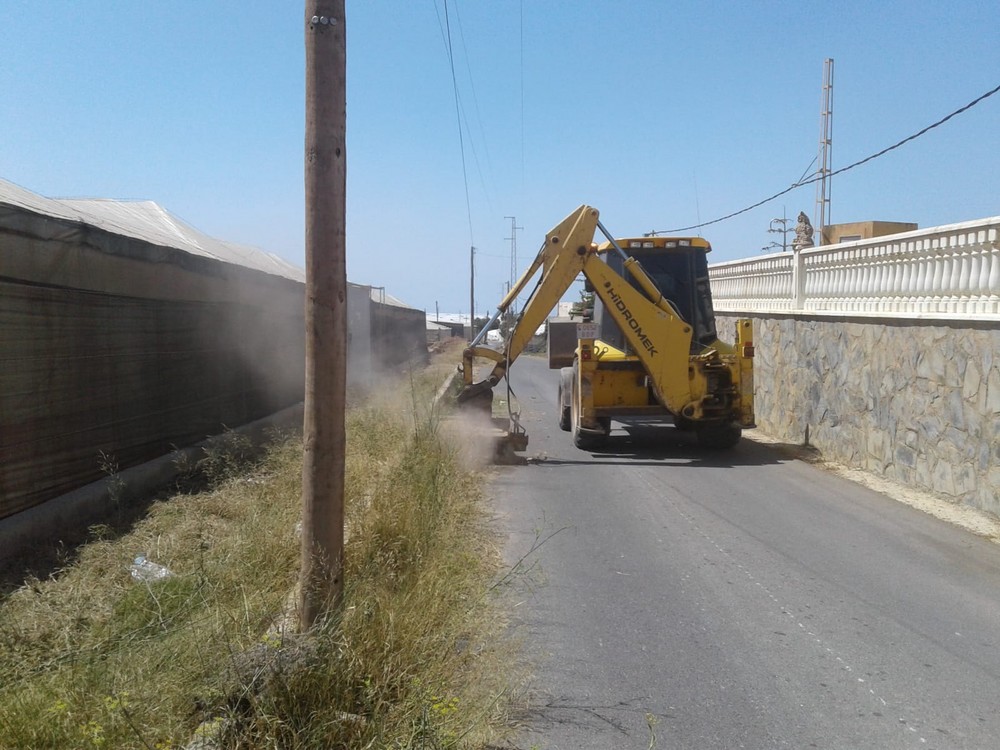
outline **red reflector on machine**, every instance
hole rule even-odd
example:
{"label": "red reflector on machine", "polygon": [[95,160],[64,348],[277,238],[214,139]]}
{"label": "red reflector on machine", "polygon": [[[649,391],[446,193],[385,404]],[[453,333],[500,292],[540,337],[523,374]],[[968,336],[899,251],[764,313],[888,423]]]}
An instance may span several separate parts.
{"label": "red reflector on machine", "polygon": [[742,348],[742,357],[747,358],[754,358],[754,346],[751,344],[745,344]]}
{"label": "red reflector on machine", "polygon": [[582,349],[580,354],[581,360],[588,361],[592,358],[590,349]]}

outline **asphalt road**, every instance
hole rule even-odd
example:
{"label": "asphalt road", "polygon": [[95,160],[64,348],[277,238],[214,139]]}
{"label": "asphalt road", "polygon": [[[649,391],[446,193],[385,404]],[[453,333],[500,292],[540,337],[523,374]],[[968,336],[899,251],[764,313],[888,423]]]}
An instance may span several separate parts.
{"label": "asphalt road", "polygon": [[731,453],[706,453],[667,425],[615,425],[606,450],[596,454],[575,449],[568,433],[558,430],[556,412],[557,375],[538,357],[521,357],[511,372],[536,464],[501,468],[493,488],[498,513],[510,536],[505,556],[512,564],[524,557],[511,588],[515,630],[535,671],[516,747],[561,750],[589,748],[648,748],[654,735],[656,748],[1000,748],[1000,547],[790,456],[780,448],[745,440]]}

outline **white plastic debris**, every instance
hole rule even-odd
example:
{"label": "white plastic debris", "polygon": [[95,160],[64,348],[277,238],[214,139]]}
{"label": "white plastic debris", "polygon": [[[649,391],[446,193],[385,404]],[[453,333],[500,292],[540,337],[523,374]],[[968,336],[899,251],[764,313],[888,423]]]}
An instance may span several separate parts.
{"label": "white plastic debris", "polygon": [[149,560],[143,555],[139,555],[135,559],[130,568],[132,578],[136,580],[146,582],[165,579],[170,577],[174,574],[167,568]]}

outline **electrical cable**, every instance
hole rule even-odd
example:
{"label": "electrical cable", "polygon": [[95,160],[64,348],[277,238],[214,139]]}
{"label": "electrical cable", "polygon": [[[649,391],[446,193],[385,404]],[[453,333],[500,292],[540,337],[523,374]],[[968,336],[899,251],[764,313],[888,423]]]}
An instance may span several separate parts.
{"label": "electrical cable", "polygon": [[524,202],[525,180],[525,132],[524,109],[524,25],[523,0],[520,0],[519,7],[519,62],[520,84],[520,123],[521,193],[520,197],[522,206]]}
{"label": "electrical cable", "polygon": [[[457,82],[455,71],[448,7],[448,0],[444,0],[445,20],[447,48],[452,79],[458,126],[464,185],[470,236],[470,245],[474,245],[473,229],[465,152],[461,112]],[[470,312],[470,321],[475,313]]]}
{"label": "electrical cable", "polygon": [[[510,339],[513,333],[512,328],[504,344],[505,354],[505,363],[504,378],[506,382],[507,391],[508,417],[516,432],[522,431],[519,420],[520,414],[520,407],[515,412],[512,407],[513,399],[517,397],[513,390],[510,377]],[[539,276],[536,282],[535,286],[522,307],[521,312],[514,315],[516,323],[515,326],[520,323],[520,317],[523,313],[525,308],[536,295],[541,285],[544,274],[544,270]]]}
{"label": "electrical cable", "polygon": [[508,419],[513,428],[514,433],[520,431],[520,408],[514,410],[513,405],[513,401],[516,396],[513,390],[510,378],[510,366],[509,349],[506,361],[505,378],[507,394],[507,407]]}
{"label": "electrical cable", "polygon": [[[468,51],[464,36],[464,30],[461,20],[458,3],[455,3],[455,14],[466,65],[476,118],[484,150],[487,169],[491,185],[496,186],[493,177],[493,170],[485,132],[482,122]],[[491,192],[484,175],[471,129],[463,108],[463,115],[473,157],[490,213],[493,213]]]}
{"label": "electrical cable", "polygon": [[796,182],[797,183],[801,183],[806,177],[808,173],[810,177],[818,173],[815,172],[809,174],[809,169],[817,162],[818,157],[814,156],[809,164],[800,176]]}
{"label": "electrical cable", "polygon": [[[1000,84],[962,107],[954,111],[943,118],[900,141],[865,158],[830,173],[827,178],[841,174],[882,156],[942,125],[954,117],[970,109],[986,99],[1000,92]],[[800,187],[817,182],[824,178],[822,174],[806,180],[801,180],[787,188],[771,196],[740,210],[710,221],[688,226],[665,230],[659,230],[646,234],[650,236],[682,232],[715,224],[745,213],[761,206]]]}

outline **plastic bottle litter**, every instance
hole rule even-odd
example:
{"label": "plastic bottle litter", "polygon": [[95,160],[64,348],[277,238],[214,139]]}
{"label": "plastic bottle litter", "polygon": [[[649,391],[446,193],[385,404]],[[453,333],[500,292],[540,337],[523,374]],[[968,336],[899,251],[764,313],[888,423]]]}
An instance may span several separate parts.
{"label": "plastic bottle litter", "polygon": [[132,579],[145,582],[165,579],[174,575],[168,568],[148,560],[144,555],[138,555],[130,567]]}

